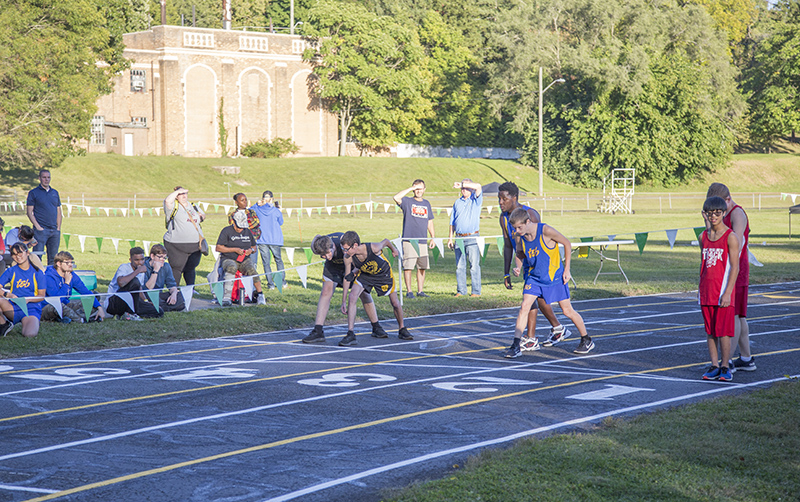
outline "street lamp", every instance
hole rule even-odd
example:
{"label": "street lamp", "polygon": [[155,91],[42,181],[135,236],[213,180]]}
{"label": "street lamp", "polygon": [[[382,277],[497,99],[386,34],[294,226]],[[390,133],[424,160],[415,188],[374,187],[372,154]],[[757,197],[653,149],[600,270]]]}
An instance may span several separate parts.
{"label": "street lamp", "polygon": [[540,65],[539,72],[539,93],[538,106],[539,110],[538,123],[538,156],[539,178],[539,195],[543,197],[543,142],[542,138],[543,132],[543,93],[556,83],[562,83],[566,82],[563,78],[557,79],[550,83],[546,88],[542,89],[542,68]]}

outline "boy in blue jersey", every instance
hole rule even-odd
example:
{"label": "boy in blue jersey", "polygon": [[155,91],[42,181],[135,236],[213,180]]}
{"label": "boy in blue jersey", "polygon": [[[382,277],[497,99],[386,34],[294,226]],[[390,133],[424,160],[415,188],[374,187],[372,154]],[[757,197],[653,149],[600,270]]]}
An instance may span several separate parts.
{"label": "boy in blue jersey", "polygon": [[[44,274],[39,270],[32,266],[28,258],[29,254],[26,244],[17,243],[11,246],[10,252],[14,265],[4,271],[0,277],[0,311],[3,315],[0,315],[0,336],[5,336],[15,323],[22,323],[22,335],[26,337],[33,337],[38,334],[42,305],[46,292],[46,282]],[[12,298],[24,298],[27,309],[27,314],[15,303],[9,300]],[[10,290],[3,289],[6,284],[10,284]]]}
{"label": "boy in blue jersey", "polygon": [[[515,358],[521,354],[520,341],[523,333],[528,326],[528,317],[538,297],[548,304],[558,302],[563,314],[573,322],[581,336],[580,344],[573,352],[577,354],[587,354],[596,347],[587,333],[582,317],[571,306],[568,284],[570,278],[571,244],[563,235],[548,225],[540,223],[533,223],[526,209],[518,208],[511,213],[509,220],[519,237],[519,241],[516,252],[525,270],[525,285],[523,289],[523,298],[516,324],[514,341],[504,356],[508,358]],[[565,247],[565,260],[562,265],[559,247],[559,243]],[[513,269],[514,276],[518,276],[521,270],[519,266]],[[538,340],[534,339],[536,350],[538,349]]]}

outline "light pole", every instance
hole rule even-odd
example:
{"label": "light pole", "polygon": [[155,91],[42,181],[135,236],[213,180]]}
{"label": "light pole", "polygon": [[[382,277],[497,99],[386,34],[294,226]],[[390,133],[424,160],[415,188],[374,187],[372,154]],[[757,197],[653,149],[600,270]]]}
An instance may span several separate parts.
{"label": "light pole", "polygon": [[542,138],[543,132],[543,93],[556,83],[562,83],[566,82],[563,78],[557,79],[550,83],[546,88],[542,89],[542,68],[540,65],[539,72],[539,78],[538,121],[538,156],[539,178],[539,195],[543,197],[543,150],[543,142]]}

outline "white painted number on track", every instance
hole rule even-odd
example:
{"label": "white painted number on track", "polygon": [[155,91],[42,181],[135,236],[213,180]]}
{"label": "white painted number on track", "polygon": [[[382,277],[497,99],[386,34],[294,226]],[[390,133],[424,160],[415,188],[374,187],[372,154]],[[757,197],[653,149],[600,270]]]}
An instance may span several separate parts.
{"label": "white painted number on track", "polygon": [[357,380],[366,380],[372,382],[387,382],[396,380],[395,377],[387,375],[370,373],[333,373],[324,375],[323,378],[298,380],[298,383],[305,385],[327,387],[352,387],[362,385]]}
{"label": "white painted number on track", "polygon": [[588,400],[611,400],[615,397],[641,391],[655,391],[655,389],[645,388],[640,388],[616,385],[611,384],[607,384],[605,389],[567,396],[567,399]]}
{"label": "white painted number on track", "polygon": [[30,373],[14,375],[10,375],[11,377],[35,380],[63,382],[114,375],[123,375],[131,372],[128,370],[113,368],[66,368],[57,370],[52,374],[44,374]]}
{"label": "white painted number on track", "polygon": [[175,381],[194,380],[221,379],[230,379],[232,378],[245,379],[253,377],[257,372],[257,370],[251,369],[227,368],[219,368],[215,369],[202,369],[194,370],[188,373],[166,376],[161,379],[166,380]]}
{"label": "white painted number on track", "polygon": [[534,385],[542,382],[492,377],[486,377],[470,377],[463,379],[470,381],[450,382],[444,382],[433,384],[434,387],[445,390],[467,392],[495,392],[499,390],[497,387],[481,386],[486,383],[498,385]]}

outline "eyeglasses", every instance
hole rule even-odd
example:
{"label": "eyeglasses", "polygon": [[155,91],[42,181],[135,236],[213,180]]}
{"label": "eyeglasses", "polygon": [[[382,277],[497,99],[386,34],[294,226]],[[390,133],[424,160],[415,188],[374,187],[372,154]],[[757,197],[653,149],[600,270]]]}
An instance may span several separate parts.
{"label": "eyeglasses", "polygon": [[165,260],[167,259],[167,255],[160,254],[158,255],[154,255],[154,257],[161,260]]}
{"label": "eyeglasses", "polygon": [[723,215],[725,211],[723,210],[712,210],[710,211],[705,211],[705,214],[710,217],[711,216],[719,217]]}
{"label": "eyeglasses", "polygon": [[348,253],[353,249],[353,246],[347,247],[344,246],[346,245],[341,245],[343,252]]}

